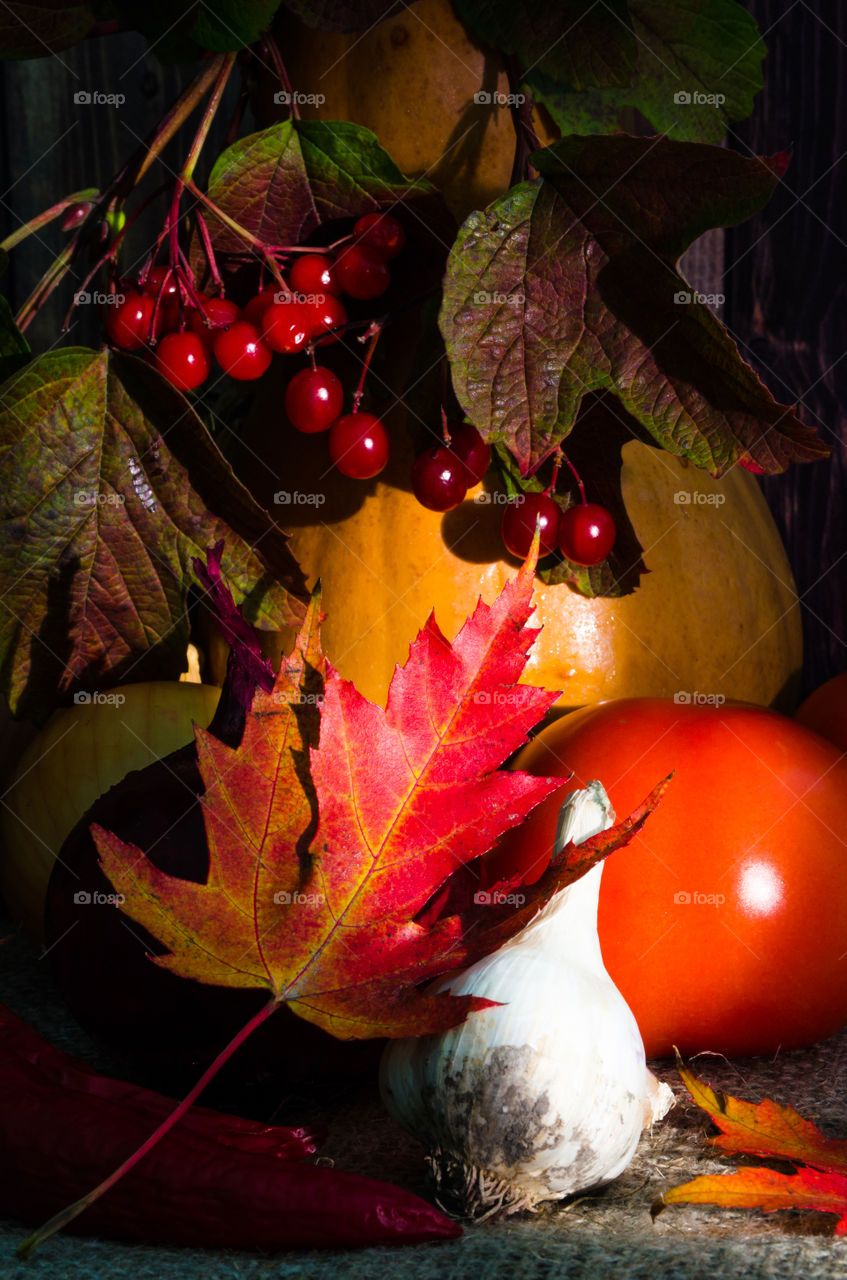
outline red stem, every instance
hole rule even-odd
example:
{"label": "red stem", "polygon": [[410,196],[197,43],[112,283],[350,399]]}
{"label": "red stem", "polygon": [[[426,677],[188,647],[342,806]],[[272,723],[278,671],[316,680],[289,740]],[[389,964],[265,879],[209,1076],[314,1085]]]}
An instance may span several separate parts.
{"label": "red stem", "polygon": [[323,252],[328,252],[335,251],[339,246],[354,240],[355,238],[352,232],[331,243]]}
{"label": "red stem", "polygon": [[211,275],[213,283],[220,293],[223,294],[224,288],[223,281],[218,269],[211,238],[205,218],[201,209],[196,209],[195,215],[199,232],[203,246],[204,252]]}
{"label": "red stem", "polygon": [[554,453],[554,458],[553,469],[550,483],[544,491],[545,496],[550,497],[555,489],[559,472],[564,455],[560,447],[557,447]]}
{"label": "red stem", "polygon": [[451,438],[448,426],[448,421],[446,412],[442,403],[441,410],[441,414],[442,434],[445,445],[449,448],[451,443]]}
{"label": "red stem", "polygon": [[228,147],[233,145],[239,135],[242,121],[248,100],[248,94],[246,86],[242,86],[225,139],[225,146]]}
{"label": "red stem", "polygon": [[280,271],[267,246],[260,240],[246,229],[242,227],[221,209],[191,180],[187,180],[185,184],[186,188],[205,205],[216,218],[242,239],[253,246],[261,257],[262,261],[267,264],[282,290],[287,290],[287,285]]}
{"label": "red stem", "polygon": [[70,325],[72,315],[77,304],[76,297],[79,293],[84,292],[94,276],[101,268],[110,255],[107,254],[102,258],[98,260],[74,291],[74,298],[64,318],[61,328],[62,332],[66,332]]}
{"label": "red stem", "polygon": [[515,133],[515,150],[512,171],[508,185],[513,186],[527,178],[530,172],[529,157],[534,151],[541,149],[541,144],[534,130],[532,119],[532,100],[523,81],[523,74],[516,55],[508,55],[505,60],[505,68],[514,105],[511,106],[512,120]]}
{"label": "red stem", "polygon": [[175,184],[171,203],[171,207],[168,221],[169,231],[168,238],[169,242],[168,251],[168,260],[171,265],[175,264],[178,260],[179,243],[178,239],[179,231],[179,209],[183,188],[181,180],[177,180]]}
{"label": "red stem", "polygon": [[273,63],[277,77],[288,95],[290,111],[292,119],[297,120],[301,117],[297,106],[293,89],[279,49],[273,36],[268,34],[264,42]]}
{"label": "red stem", "polygon": [[[127,215],[123,228],[117,234],[112,241],[108,256],[117,253],[122,241],[132,226],[148,206],[170,186],[169,182],[164,182],[158,186],[141,201],[131,214]],[[150,263],[154,260],[151,254]]]}
{"label": "red stem", "polygon": [[358,413],[364,390],[364,383],[375,349],[383,328],[383,322],[373,322],[365,335],[361,335],[359,341],[369,340],[368,347],[364,358],[362,370],[358,385],[352,399],[352,414]]}
{"label": "red stem", "polygon": [[[175,267],[179,261],[179,211],[183,190],[194,185],[192,181],[195,168],[215,116],[235,62],[236,53],[228,53],[222,59],[217,76],[187,157],[174,186],[169,219],[169,260],[171,267]],[[182,295],[180,291],[180,314],[182,320]]]}
{"label": "red stem", "polygon": [[59,1212],[19,1246],[17,1250],[18,1257],[27,1258],[43,1243],[73,1220],[91,1204],[98,1199],[126,1173],[136,1165],[175,1125],[200,1095],[221,1068],[255,1029],[263,1023],[278,1007],[278,1000],[272,999],[242,1027],[217,1056],[190,1091],[142,1145],[110,1175],[88,1194]]}
{"label": "red stem", "polygon": [[197,76],[177,100],[156,127],[148,141],[142,144],[132,158],[111,183],[105,194],[114,197],[119,204],[137,185],[171,139],[214,85],[228,56],[222,54],[215,57]]}
{"label": "red stem", "polygon": [[572,473],[576,481],[580,491],[581,501],[583,505],[587,505],[587,500],[584,487],[583,482],[578,472],[573,464],[560,449],[559,452],[562,458]]}
{"label": "red stem", "polygon": [[179,255],[183,270],[178,274],[179,283],[186,293],[191,304],[200,311],[205,318],[206,313],[202,302],[194,286],[190,265],[185,253],[180,246]]}
{"label": "red stem", "polygon": [[75,260],[82,244],[81,233],[110,210],[117,210],[157,158],[166,145],[220,76],[222,68],[231,55],[219,55],[195,79],[156,127],[148,141],[141,144],[134,155],[113,178],[105,190],[100,193],[94,208],[63,251],[47,270],[21,308],[16,319],[19,328],[23,331],[51,295]]}
{"label": "red stem", "polygon": [[0,244],[0,249],[8,251],[24,240],[28,236],[58,217],[72,205],[84,202],[94,204],[94,198],[100,194],[92,188],[70,194],[48,209],[20,226],[4,240]]}

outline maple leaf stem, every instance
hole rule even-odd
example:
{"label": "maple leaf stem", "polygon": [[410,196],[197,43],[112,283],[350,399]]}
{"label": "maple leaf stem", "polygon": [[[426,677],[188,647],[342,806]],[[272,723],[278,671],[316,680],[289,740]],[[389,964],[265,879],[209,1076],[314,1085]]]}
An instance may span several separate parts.
{"label": "maple leaf stem", "polygon": [[143,1144],[112,1173],[90,1192],[62,1210],[18,1246],[17,1255],[22,1258],[29,1258],[39,1246],[69,1223],[99,1198],[146,1155],[177,1123],[219,1071],[247,1038],[279,1007],[279,1001],[273,997],[238,1031],[212,1062],[189,1092]]}

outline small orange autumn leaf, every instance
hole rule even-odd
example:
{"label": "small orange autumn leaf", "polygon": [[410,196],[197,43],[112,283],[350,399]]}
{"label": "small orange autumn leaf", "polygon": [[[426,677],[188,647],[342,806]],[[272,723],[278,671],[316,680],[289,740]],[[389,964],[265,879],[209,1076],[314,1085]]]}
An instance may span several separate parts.
{"label": "small orange autumn leaf", "polygon": [[677,1053],[678,1070],[693,1100],[706,1112],[721,1131],[709,1144],[730,1152],[791,1161],[798,1167],[794,1173],[782,1173],[767,1167],[746,1167],[730,1174],[704,1175],[662,1194],[652,1205],[651,1212],[654,1219],[667,1205],[685,1203],[712,1204],[725,1207],[755,1207],[767,1212],[796,1208],[838,1214],[835,1235],[847,1234],[847,1141],[829,1138],[790,1106],[782,1106],[768,1099],[757,1104],[740,1100],[711,1088],[684,1067]]}

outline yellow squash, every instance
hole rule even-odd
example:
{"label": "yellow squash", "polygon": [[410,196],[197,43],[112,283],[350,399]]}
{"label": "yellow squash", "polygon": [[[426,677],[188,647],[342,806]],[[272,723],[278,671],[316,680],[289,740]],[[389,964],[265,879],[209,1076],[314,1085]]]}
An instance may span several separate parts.
{"label": "yellow squash", "polygon": [[[720,481],[657,448],[631,441],[623,449],[622,490],[649,571],[633,595],[589,600],[568,587],[537,584],[535,622],[543,626],[526,669],[524,680],[562,691],[561,710],[604,699],[637,696],[724,697],[793,709],[802,656],[800,612],[785,551],[755,479],[738,467]],[[272,438],[256,421],[251,428],[263,441],[263,461],[250,476],[254,489],[292,533],[292,549],[310,581],[323,580],[324,647],[334,665],[370,699],[383,701],[394,665],[405,660],[410,642],[433,608],[440,627],[451,639],[480,596],[490,604],[519,563],[505,555],[500,539],[501,497],[478,485],[456,511],[441,515],[422,508],[406,485],[412,460],[400,437],[393,437],[394,454],[387,473],[368,484],[349,480],[328,468],[325,437],[300,437],[296,445],[285,427],[275,426]],[[282,487],[268,466],[285,475],[285,490],[320,496],[322,504],[272,505],[272,489]]]}
{"label": "yellow squash", "polygon": [[28,934],[38,941],[42,940],[44,897],[54,861],[71,829],[97,798],[131,771],[142,768],[192,740],[194,721],[205,727],[211,721],[221,689],[191,682],[163,681],[126,685],[81,704],[57,710],[23,754],[0,814],[0,890],[13,920],[23,924]]}
{"label": "yellow squash", "polygon": [[[454,216],[461,221],[471,210],[483,207],[510,186],[515,137],[508,100],[510,89],[500,54],[483,49],[470,39],[448,0],[418,0],[394,16],[349,35],[324,32],[303,25],[284,8],[280,10],[279,43],[302,100],[299,107],[302,117],[351,121],[373,130],[404,175],[429,179],[443,194]],[[545,113],[536,111],[533,126],[544,144],[556,135]],[[267,81],[266,104],[271,110],[270,96],[278,84]]]}

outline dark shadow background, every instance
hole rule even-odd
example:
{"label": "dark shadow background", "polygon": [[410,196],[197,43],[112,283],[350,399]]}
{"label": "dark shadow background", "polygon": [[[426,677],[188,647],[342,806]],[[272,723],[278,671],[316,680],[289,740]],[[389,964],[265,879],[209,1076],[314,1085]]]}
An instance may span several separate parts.
{"label": "dark shadow background", "polygon": [[788,7],[782,0],[754,0],[749,4],[769,51],[764,67],[765,85],[751,118],[730,133],[729,146],[763,155],[791,147],[794,155],[786,175],[761,215],[725,233],[724,291],[727,299],[723,320],[742,352],[779,402],[799,405],[799,417],[816,428],[833,453],[830,462],[793,467],[785,475],[762,480],[763,489],[785,540],[803,609],[805,655],[804,694],[847,666],[847,508],[843,499],[847,469],[847,170],[847,7],[835,0],[798,1]]}

